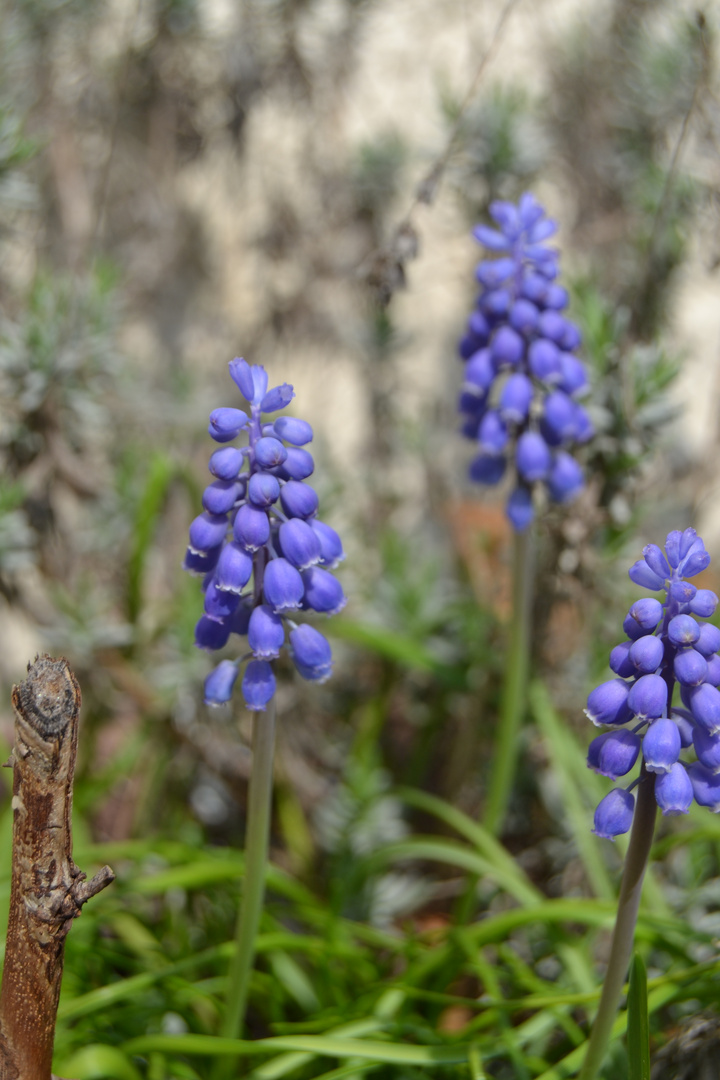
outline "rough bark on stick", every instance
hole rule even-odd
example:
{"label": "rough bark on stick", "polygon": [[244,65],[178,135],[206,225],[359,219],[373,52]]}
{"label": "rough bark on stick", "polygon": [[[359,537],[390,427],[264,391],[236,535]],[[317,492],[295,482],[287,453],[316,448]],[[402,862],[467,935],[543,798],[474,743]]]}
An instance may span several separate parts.
{"label": "rough bark on stick", "polygon": [[15,712],[15,740],[9,764],[13,766],[13,843],[10,912],[0,999],[0,1080],[50,1080],[56,1016],[62,977],[65,939],[83,904],[115,878],[107,865],[89,882],[72,860],[71,813],[79,711],[81,700],[80,688],[66,660],[42,655],[29,667],[27,680],[13,689],[12,701]]}

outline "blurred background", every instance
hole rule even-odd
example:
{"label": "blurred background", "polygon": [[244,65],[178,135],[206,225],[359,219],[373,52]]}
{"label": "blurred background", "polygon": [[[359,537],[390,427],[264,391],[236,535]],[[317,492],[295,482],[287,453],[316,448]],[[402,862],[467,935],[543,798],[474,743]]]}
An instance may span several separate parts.
{"label": "blurred background", "polygon": [[[475,296],[473,223],[486,219],[488,202],[531,190],[559,223],[562,269],[594,387],[588,405],[599,434],[584,450],[588,487],[576,504],[545,516],[540,528],[534,664],[583,747],[590,736],[581,713],[588,689],[600,678],[633,591],[625,572],[644,544],[693,523],[720,566],[719,440],[720,366],[720,120],[717,54],[718,5],[650,0],[413,0],[2,0],[0,31],[0,732],[12,742],[9,690],[38,650],[69,657],[84,695],[77,801],[79,836],[96,845],[161,835],[192,845],[240,846],[251,758],[245,710],[207,710],[201,684],[214,661],[191,644],[201,604],[199,583],[180,571],[189,521],[198,513],[211,445],[206,428],[211,408],[240,403],[226,363],[238,354],[296,388],[293,411],[312,423],[322,517],[342,533],[348,557],[340,574],[350,605],[326,627],[337,658],[332,682],[310,687],[281,664],[274,862],[324,889],[337,910],[385,927],[410,913],[443,911],[455,883],[428,878],[420,865],[356,876],[358,854],[407,834],[410,820],[392,791],[397,783],[423,787],[476,815],[481,809],[496,718],[509,595],[509,539],[500,492],[485,492],[465,480],[471,449],[458,435],[455,410],[462,369],[455,350]],[[586,887],[545,745],[530,729],[505,839],[551,896]],[[122,942],[129,926],[117,921],[105,938]],[[162,918],[182,918],[178,895]],[[212,938],[208,911],[193,916]]]}

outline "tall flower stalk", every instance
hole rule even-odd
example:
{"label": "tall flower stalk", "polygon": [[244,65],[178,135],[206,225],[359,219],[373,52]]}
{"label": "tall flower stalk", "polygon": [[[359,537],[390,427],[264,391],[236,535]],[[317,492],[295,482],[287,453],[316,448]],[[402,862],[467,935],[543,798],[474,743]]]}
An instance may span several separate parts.
{"label": "tall flower stalk", "polygon": [[[712,624],[697,621],[713,615],[719,599],[711,590],[699,589],[688,580],[709,566],[710,556],[693,528],[668,534],[664,552],[656,545],[648,545],[628,573],[632,581],[643,588],[664,594],[663,598],[646,597],[633,604],[622,625],[627,638],[610,653],[610,666],[616,677],[601,684],[588,696],[586,715],[595,725],[608,728],[590,743],[587,766],[613,780],[628,776],[640,761],[639,775],[624,787],[617,787],[604,797],[595,811],[594,833],[610,840],[632,829],[623,875],[609,962],[580,1080],[593,1080],[603,1062],[631,956],[642,883],[650,851],[658,806],[665,817],[687,813],[694,798],[698,804],[720,812],[720,630]],[[680,756],[692,748],[697,760],[687,764]],[[672,703],[677,687],[681,704]]]}
{"label": "tall flower stalk", "polygon": [[495,486],[511,473],[506,511],[514,532],[512,621],[497,741],[485,818],[486,826],[496,833],[502,828],[513,783],[520,725],[524,714],[531,639],[530,628],[533,593],[533,525],[537,505],[548,499],[559,504],[571,501],[583,487],[583,472],[569,450],[593,437],[593,428],[587,413],[577,400],[589,390],[585,367],[573,351],[582,343],[579,328],[562,314],[568,303],[568,292],[557,282],[559,253],[544,243],[558,228],[528,192],[517,203],[494,202],[489,209],[498,229],[480,225],[474,231],[475,238],[498,258],[480,261],[475,273],[481,289],[458,350],[466,365],[459,404],[463,434],[477,444],[478,453],[470,465],[470,477],[478,483]]}
{"label": "tall flower stalk", "polygon": [[[310,624],[297,621],[299,612],[336,613],[346,604],[342,588],[330,571],[345,557],[338,533],[317,518],[318,497],[305,480],[314,472],[314,460],[306,448],[313,438],[312,427],[305,421],[285,415],[269,421],[262,417],[282,411],[295,395],[288,383],[269,390],[266,370],[236,357],[229,365],[231,377],[249,405],[249,413],[234,407],[217,408],[210,416],[209,435],[222,446],[211,455],[209,467],[214,479],[203,491],[203,511],[191,524],[184,568],[203,577],[204,613],[196,625],[195,644],[208,652],[224,648],[234,634],[247,639],[247,650],[235,659],[223,658],[205,680],[205,704],[218,707],[229,703],[241,666],[245,666],[240,688],[247,708],[253,712],[253,770],[249,789],[244,890],[236,930],[236,949],[230,965],[223,1036],[238,1037],[243,1029],[256,938],[264,897],[272,795],[276,681],[273,665],[288,641],[292,661],[302,678],[323,683],[332,673],[332,653],[327,639]],[[232,445],[241,436],[248,440],[245,446]],[[218,1065],[218,1075],[224,1074],[225,1062]]]}

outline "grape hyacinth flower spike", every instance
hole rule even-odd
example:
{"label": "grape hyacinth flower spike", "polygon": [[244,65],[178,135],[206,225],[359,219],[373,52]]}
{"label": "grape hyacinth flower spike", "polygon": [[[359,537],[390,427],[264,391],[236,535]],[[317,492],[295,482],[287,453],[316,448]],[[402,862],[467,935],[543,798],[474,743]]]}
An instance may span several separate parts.
{"label": "grape hyacinth flower spike", "polygon": [[463,434],[477,444],[478,452],[470,467],[470,477],[479,483],[496,486],[509,470],[514,473],[513,487],[505,509],[515,532],[525,531],[534,519],[533,488],[542,483],[552,502],[567,503],[583,489],[583,471],[569,451],[574,445],[586,443],[593,435],[592,423],[579,400],[590,389],[585,368],[574,352],[582,341],[578,328],[562,313],[568,304],[568,292],[557,282],[559,253],[544,243],[558,228],[531,194],[525,193],[517,203],[493,202],[489,211],[498,228],[477,225],[473,236],[497,257],[479,262],[475,273],[481,290],[458,349],[466,367],[459,403]]}
{"label": "grape hyacinth flower spike", "polygon": [[[223,705],[230,700],[241,663],[247,661],[240,688],[248,710],[264,711],[276,689],[272,663],[287,646],[298,671],[304,678],[322,683],[331,675],[331,648],[320,631],[296,623],[300,611],[333,615],[345,605],[344,591],[331,572],[345,556],[337,532],[317,518],[318,500],[315,491],[305,482],[315,468],[307,447],[314,435],[308,422],[292,417],[262,418],[286,408],[295,395],[288,383],[269,390],[265,369],[236,358],[229,365],[232,379],[249,404],[249,414],[238,408],[218,408],[210,414],[209,435],[223,447],[212,454],[209,467],[214,479],[203,492],[203,512],[192,522],[184,568],[203,577],[204,613],[196,626],[196,645],[211,652],[224,647],[232,634],[247,636],[249,651],[237,661],[222,660],[205,682],[205,700],[208,705]],[[230,446],[240,435],[247,439],[245,447]]]}
{"label": "grape hyacinth flower spike", "polygon": [[[590,692],[585,713],[594,724],[606,729],[589,744],[588,767],[620,784],[601,800],[595,812],[593,832],[611,841],[632,828],[623,877],[608,969],[580,1080],[592,1080],[601,1066],[628,968],[643,877],[651,846],[658,807],[664,816],[687,814],[692,802],[720,813],[720,629],[704,620],[713,615],[718,604],[717,594],[687,581],[708,567],[711,559],[694,528],[669,533],[664,549],[649,543],[628,572],[633,583],[657,595],[636,600],[622,623],[626,638],[610,652],[610,667],[614,676]],[[639,763],[638,775],[627,781]],[[691,755],[697,760],[685,761],[682,755]]]}
{"label": "grape hyacinth flower spike", "polygon": [[537,489],[542,487],[551,501],[566,504],[583,488],[583,471],[569,450],[593,437],[593,428],[587,413],[578,400],[589,389],[585,368],[574,352],[582,340],[579,330],[563,313],[568,303],[568,292],[557,282],[559,253],[544,242],[556,232],[556,226],[532,195],[526,192],[517,203],[493,202],[489,210],[497,228],[479,225],[473,235],[495,257],[481,261],[475,271],[481,289],[458,350],[466,365],[459,403],[463,434],[476,443],[477,453],[470,466],[470,477],[480,484],[495,485],[512,473],[511,489],[505,511],[513,529],[512,619],[495,753],[484,817],[485,826],[495,833],[501,829],[510,800],[525,703],[529,664],[533,577],[532,529]]}
{"label": "grape hyacinth flower spike", "polygon": [[[313,612],[327,616],[342,610],[346,598],[332,571],[345,556],[338,533],[317,518],[318,497],[307,481],[315,466],[307,447],[314,435],[307,421],[281,414],[295,396],[288,383],[269,389],[266,370],[237,357],[229,365],[231,378],[248,404],[248,410],[223,406],[210,414],[209,434],[220,445],[210,457],[209,467],[213,479],[203,492],[203,512],[191,523],[184,569],[203,577],[204,613],[196,625],[195,644],[211,652],[225,647],[233,635],[247,638],[247,648],[238,659],[222,659],[205,681],[205,702],[211,706],[229,703],[242,665],[241,691],[246,707],[253,712],[253,766],[249,789],[246,840],[246,874],[236,933],[236,948],[230,964],[223,1036],[236,1039],[242,1030],[263,898],[268,849],[275,729],[275,660],[287,648],[301,677],[319,683],[331,676],[332,658],[329,642],[313,625],[298,621],[300,613]],[[233,1059],[219,1059],[213,1080],[233,1076]]]}

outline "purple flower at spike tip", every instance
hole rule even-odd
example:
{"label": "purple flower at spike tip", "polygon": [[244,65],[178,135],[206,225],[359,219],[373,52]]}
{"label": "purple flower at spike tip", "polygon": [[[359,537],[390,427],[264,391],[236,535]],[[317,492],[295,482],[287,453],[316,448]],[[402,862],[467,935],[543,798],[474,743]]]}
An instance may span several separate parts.
{"label": "purple flower at spike tip", "polygon": [[[491,203],[490,214],[497,227],[476,226],[473,237],[495,256],[479,263],[475,274],[481,290],[458,349],[466,366],[459,406],[462,433],[477,443],[479,453],[470,466],[470,479],[486,485],[499,484],[512,461],[515,475],[506,509],[513,529],[519,533],[528,528],[534,517],[533,488],[542,484],[552,502],[567,503],[578,495],[584,484],[582,469],[569,451],[593,437],[592,421],[576,399],[589,390],[586,368],[573,352],[582,342],[578,329],[563,313],[568,303],[568,293],[557,281],[559,252],[544,243],[556,232],[556,225],[531,194],[525,193],[517,205],[500,201]],[[697,560],[695,552],[682,557]]]}
{"label": "purple flower at spike tip", "polygon": [[[312,427],[302,419],[277,414],[294,399],[294,389],[287,383],[270,389],[265,369],[237,357],[229,364],[231,378],[250,408],[220,407],[210,414],[209,435],[223,446],[212,453],[209,468],[215,479],[203,493],[203,512],[191,523],[189,545],[183,568],[203,577],[204,613],[196,625],[195,645],[209,652],[224,648],[235,633],[249,641],[240,660],[222,659],[205,681],[205,701],[212,706],[229,702],[244,661],[248,660],[240,682],[247,709],[264,711],[277,689],[272,661],[286,651],[302,677],[320,683],[331,675],[332,655],[328,640],[310,625],[289,620],[304,612],[333,615],[345,605],[344,592],[331,572],[345,557],[339,535],[318,518],[318,496],[306,481],[314,470],[314,459],[306,447],[313,439]],[[245,446],[229,445],[241,437]]]}
{"label": "purple flower at spike tip", "polygon": [[[720,628],[702,621],[714,614],[719,597],[686,580],[707,567],[711,559],[693,528],[668,534],[664,551],[656,545],[647,545],[628,573],[633,583],[664,595],[636,600],[622,624],[628,639],[615,647],[610,654],[610,667],[617,677],[600,683],[588,696],[586,715],[597,726],[610,728],[591,742],[587,766],[614,780],[629,773],[640,759],[640,774],[626,789],[615,788],[600,802],[595,815],[595,834],[610,839],[628,831],[633,819],[634,799],[630,792],[637,783],[649,783],[654,773],[655,799],[663,815],[687,814],[692,801],[720,813]],[[699,760],[689,765],[681,756],[685,750],[693,750]]]}

